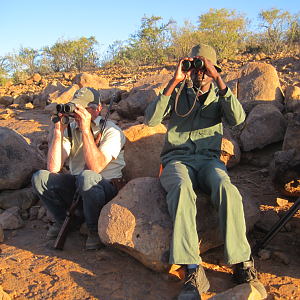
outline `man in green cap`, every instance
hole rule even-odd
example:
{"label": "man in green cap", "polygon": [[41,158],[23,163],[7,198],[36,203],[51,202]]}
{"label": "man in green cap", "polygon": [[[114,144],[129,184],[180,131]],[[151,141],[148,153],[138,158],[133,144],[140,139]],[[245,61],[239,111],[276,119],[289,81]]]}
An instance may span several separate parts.
{"label": "man in green cap", "polygon": [[169,263],[185,266],[185,280],[182,291],[178,299],[182,300],[201,299],[201,294],[209,290],[209,284],[201,263],[196,225],[196,199],[195,188],[199,187],[211,196],[211,200],[218,214],[224,246],[225,263],[233,265],[234,277],[237,283],[250,283],[260,292],[263,299],[267,297],[264,286],[258,281],[250,247],[246,237],[246,230],[242,199],[238,190],[231,182],[224,163],[220,160],[223,129],[222,120],[232,126],[240,124],[245,120],[245,113],[240,103],[223,81],[220,75],[221,69],[217,64],[216,54],[214,49],[208,45],[200,44],[192,48],[191,57],[180,60],[173,77],[165,88],[148,107],[145,113],[145,123],[150,126],[157,126],[166,115],[170,114],[169,122],[161,157],[162,170],[160,176],[160,181],[167,194],[166,198],[169,212],[173,223],[173,231]]}
{"label": "man in green cap", "polygon": [[[41,200],[57,221],[47,232],[48,238],[57,238],[66,216],[66,212],[71,206],[74,193],[77,189],[82,198],[82,206],[87,228],[90,232],[86,244],[86,250],[98,249],[103,246],[98,235],[98,221],[101,209],[105,204],[117,195],[117,190],[111,183],[112,179],[122,177],[122,170],[125,165],[123,148],[126,138],[121,129],[112,122],[108,120],[101,136],[99,136],[102,127],[100,94],[97,90],[87,87],[83,87],[76,92],[73,99],[69,104],[76,107],[74,113],[75,121],[68,124],[62,122],[63,114],[59,114],[59,118],[53,129],[53,137],[49,147],[47,161],[47,170],[40,170],[32,176],[32,185]],[[67,158],[69,158],[70,174],[60,172]],[[97,136],[100,140],[100,144],[96,143]]]}

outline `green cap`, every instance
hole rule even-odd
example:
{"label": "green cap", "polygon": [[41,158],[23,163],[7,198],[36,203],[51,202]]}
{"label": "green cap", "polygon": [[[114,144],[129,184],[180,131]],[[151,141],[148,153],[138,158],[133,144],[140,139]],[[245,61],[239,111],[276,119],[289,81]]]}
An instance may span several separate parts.
{"label": "green cap", "polygon": [[75,92],[73,99],[69,102],[76,104],[79,104],[86,108],[91,104],[101,105],[101,97],[98,91],[92,88],[88,87],[83,87]]}
{"label": "green cap", "polygon": [[202,56],[210,60],[213,64],[219,73],[222,71],[220,67],[217,64],[217,59],[215,50],[210,46],[208,45],[202,44],[198,44],[192,48],[191,55],[191,57],[198,56]]}

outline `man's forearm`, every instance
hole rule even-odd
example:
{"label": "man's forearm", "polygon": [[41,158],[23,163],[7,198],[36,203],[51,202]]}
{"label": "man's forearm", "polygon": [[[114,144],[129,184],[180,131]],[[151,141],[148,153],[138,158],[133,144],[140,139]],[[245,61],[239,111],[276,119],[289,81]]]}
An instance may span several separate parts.
{"label": "man's forearm", "polygon": [[225,83],[221,77],[219,73],[214,79],[214,81],[215,81],[217,85],[219,90],[219,94],[222,96],[224,96],[225,95],[227,91],[227,87]]}
{"label": "man's forearm", "polygon": [[47,162],[47,168],[50,172],[54,172],[55,173],[59,172],[62,166],[62,158],[63,154],[62,145],[62,139],[63,141],[62,132],[58,129],[54,129],[53,137],[48,151]]}
{"label": "man's forearm", "polygon": [[169,82],[165,89],[164,88],[163,95],[166,96],[171,96],[171,95],[175,88],[178,84],[181,81],[176,81],[173,77]]}
{"label": "man's forearm", "polygon": [[85,162],[89,170],[91,170],[97,173],[99,173],[106,167],[109,162],[107,158],[97,147],[95,143],[94,138],[90,130],[88,130],[82,132],[83,149],[83,153],[85,158]]}

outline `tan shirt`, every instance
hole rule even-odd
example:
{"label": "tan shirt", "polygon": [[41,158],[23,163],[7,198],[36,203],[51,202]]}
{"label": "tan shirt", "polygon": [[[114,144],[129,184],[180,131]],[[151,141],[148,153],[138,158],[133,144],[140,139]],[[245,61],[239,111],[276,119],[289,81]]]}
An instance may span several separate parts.
{"label": "tan shirt", "polygon": [[[100,144],[98,148],[101,152],[109,154],[113,157],[111,162],[107,166],[100,174],[107,180],[109,181],[113,178],[118,178],[122,177],[122,170],[125,166],[123,145],[125,144],[126,138],[121,129],[111,121],[107,121],[104,131],[100,140]],[[68,133],[67,128],[64,133],[63,144],[63,149],[66,151],[70,158],[70,170],[72,175],[78,175],[84,170],[85,166],[85,161],[83,151],[82,135],[81,131],[76,122],[73,122],[70,124],[72,136],[72,148],[68,137]],[[101,129],[101,125],[100,123],[101,117],[99,116],[92,123],[91,127],[93,132],[94,138],[96,138]]]}

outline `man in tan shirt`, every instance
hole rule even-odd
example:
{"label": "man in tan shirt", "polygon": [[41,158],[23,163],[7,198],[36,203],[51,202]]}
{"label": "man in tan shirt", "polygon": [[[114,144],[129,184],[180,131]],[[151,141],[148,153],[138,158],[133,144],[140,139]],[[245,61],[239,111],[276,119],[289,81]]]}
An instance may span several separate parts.
{"label": "man in tan shirt", "polygon": [[[75,121],[68,125],[60,121],[56,122],[54,127],[53,138],[49,147],[47,161],[47,170],[41,170],[34,174],[32,178],[33,188],[49,211],[53,214],[57,222],[51,227],[47,233],[48,238],[56,238],[61,228],[63,222],[66,216],[66,212],[70,206],[76,189],[82,197],[83,211],[87,227],[90,232],[86,244],[86,250],[98,249],[103,245],[98,235],[98,220],[102,207],[109,201],[117,195],[117,191],[114,186],[110,183],[113,178],[122,178],[122,170],[125,165],[123,148],[126,138],[121,129],[112,122],[108,121],[101,137],[99,146],[96,145],[95,140],[102,127],[100,111],[102,109],[99,92],[94,89],[84,87],[76,92],[72,101],[76,108],[74,112]],[[69,158],[70,174],[59,173],[67,158]],[[60,119],[64,114],[59,114]]]}

